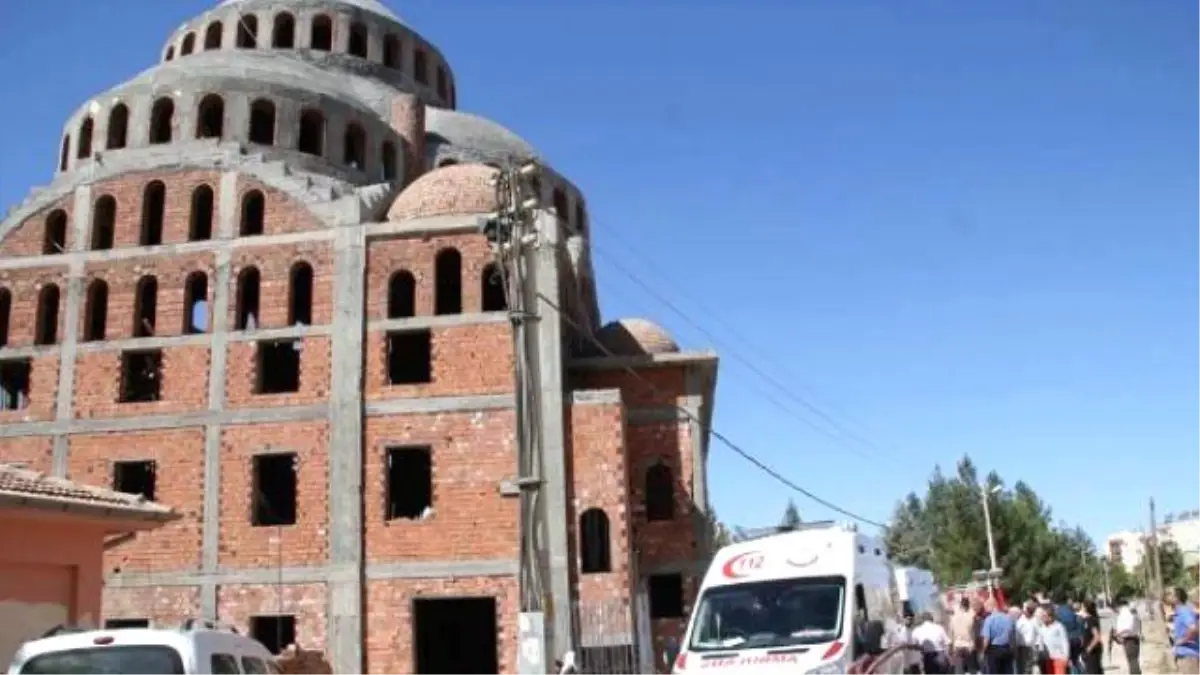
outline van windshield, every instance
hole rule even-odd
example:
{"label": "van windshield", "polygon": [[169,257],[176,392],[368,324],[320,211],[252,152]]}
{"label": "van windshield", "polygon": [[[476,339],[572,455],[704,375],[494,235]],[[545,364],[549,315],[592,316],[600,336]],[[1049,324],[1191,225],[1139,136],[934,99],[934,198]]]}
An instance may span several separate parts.
{"label": "van windshield", "polygon": [[689,651],[709,651],[772,648],[822,643],[837,639],[841,635],[846,579],[839,576],[771,580],[710,588],[704,592],[697,607]]}
{"label": "van windshield", "polygon": [[33,675],[68,674],[137,675],[161,674],[166,675],[184,675],[184,669],[180,654],[173,648],[157,645],[125,645],[78,649],[46,653],[28,660],[21,669],[19,673]]}

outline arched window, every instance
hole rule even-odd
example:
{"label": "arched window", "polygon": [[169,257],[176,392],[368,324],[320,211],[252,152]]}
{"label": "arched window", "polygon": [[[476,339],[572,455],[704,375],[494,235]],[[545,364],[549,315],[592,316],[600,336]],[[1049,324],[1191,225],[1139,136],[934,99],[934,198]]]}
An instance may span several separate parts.
{"label": "arched window", "polygon": [[56,209],[47,216],[44,226],[44,232],[42,253],[46,255],[60,254],[66,252],[66,243],[68,220],[66,212],[61,209]]}
{"label": "arched window", "polygon": [[445,158],[438,161],[438,168],[446,167],[451,166],[458,164],[457,160],[450,158]]}
{"label": "arched window", "polygon": [[265,199],[263,193],[257,190],[252,190],[243,195],[239,233],[240,236],[253,236],[262,235],[264,231],[265,207]]}
{"label": "arched window", "polygon": [[318,15],[312,18],[310,37],[310,48],[314,50],[325,51],[330,51],[332,48],[332,20],[326,15]]}
{"label": "arched window", "polygon": [[397,176],[396,151],[396,145],[390,141],[384,141],[381,146],[381,163],[384,180],[389,181],[395,180]]}
{"label": "arched window", "polygon": [[256,16],[251,14],[244,14],[239,18],[236,41],[236,47],[251,49],[257,47],[257,40],[258,24]]}
{"label": "arched window", "polygon": [[169,61],[173,60],[175,54],[174,45],[168,47],[165,53],[164,61]]}
{"label": "arched window", "polygon": [[565,221],[569,220],[568,201],[566,194],[560,189],[555,189],[553,193],[553,206],[559,219]]}
{"label": "arched window", "polygon": [[442,66],[438,66],[436,70],[436,90],[440,98],[444,99],[448,99],[448,82],[445,70]]}
{"label": "arched window", "polygon": [[126,147],[129,115],[128,107],[122,103],[118,103],[110,110],[107,132],[106,145],[107,149],[117,149]]}
{"label": "arched window", "polygon": [[212,236],[215,195],[213,189],[207,185],[200,185],[194,189],[192,195],[188,239],[192,241],[210,240]]}
{"label": "arched window", "polygon": [[363,170],[365,166],[366,142],[366,133],[358,123],[351,122],[346,126],[344,134],[344,152],[343,163],[357,170]]}
{"label": "arched window", "polygon": [[312,325],[313,286],[314,276],[312,266],[302,261],[294,264],[291,268],[289,290],[289,316],[288,325]]}
{"label": "arched window", "polygon": [[223,136],[224,110],[224,101],[219,95],[210,94],[202,98],[198,106],[196,130],[196,138],[215,138],[219,139]]}
{"label": "arched window", "polygon": [[0,348],[8,345],[10,328],[12,299],[11,292],[6,288],[0,287]]}
{"label": "arched window", "polygon": [[457,249],[447,248],[438,253],[435,260],[435,314],[440,315],[458,314],[462,312],[461,256]]}
{"label": "arched window", "polygon": [[104,195],[97,199],[93,207],[90,248],[94,250],[105,250],[113,248],[115,236],[116,199],[110,195]]}
{"label": "arched window", "polygon": [[610,536],[609,531],[609,520],[604,510],[593,508],[585,511],[580,518],[580,557],[581,573],[586,574],[611,572]]}
{"label": "arched window", "polygon": [[194,271],[185,279],[184,298],[183,334],[200,334],[206,332],[208,324],[207,277],[203,271]]}
{"label": "arched window", "polygon": [[415,280],[412,274],[404,269],[394,273],[389,280],[387,300],[387,318],[394,319],[411,317],[415,315]]}
{"label": "arched window", "polygon": [[347,50],[350,55],[365,59],[368,57],[368,30],[366,24],[359,22],[353,22],[350,27]]}
{"label": "arched window", "polygon": [[188,32],[184,38],[180,51],[180,56],[188,55],[193,52],[195,44],[195,37],[194,33]]}
{"label": "arched window", "polygon": [[250,109],[249,132],[248,136],[251,143],[263,145],[273,145],[275,137],[276,111],[275,105],[271,101],[263,99],[257,99],[251,105]]}
{"label": "arched window", "polygon": [[39,291],[35,331],[35,345],[50,345],[57,342],[59,306],[60,294],[58,286],[54,284],[48,284]]}
{"label": "arched window", "polygon": [[485,266],[481,278],[481,308],[482,312],[506,311],[508,307],[505,285],[500,269],[494,262]]}
{"label": "arched window", "polygon": [[428,84],[428,68],[426,52],[423,49],[417,48],[414,52],[413,60],[414,64],[414,77],[419,84]]}
{"label": "arched window", "polygon": [[134,304],[133,330],[132,334],[134,338],[150,337],[155,334],[157,307],[157,279],[151,275],[145,275],[139,279],[136,286]]}
{"label": "arched window", "polygon": [[586,223],[586,216],[584,204],[581,202],[577,202],[575,209],[575,226],[580,232],[584,231]]}
{"label": "arched window", "polygon": [[84,342],[104,341],[106,335],[107,314],[108,306],[108,286],[106,282],[100,279],[95,279],[88,285],[85,310]]}
{"label": "arched window", "polygon": [[272,40],[273,48],[290,49],[294,47],[295,37],[295,20],[292,14],[285,12],[281,12],[275,16]]}
{"label": "arched window", "polygon": [[258,269],[252,266],[244,269],[238,276],[236,303],[235,330],[255,330],[258,326],[258,320],[260,293],[260,275]]}
{"label": "arched window", "polygon": [[219,21],[214,21],[208,25],[205,32],[204,45],[205,51],[218,49],[222,46],[223,30],[223,24]]}
{"label": "arched window", "polygon": [[162,244],[165,204],[165,186],[163,182],[156,180],[148,183],[143,192],[141,226],[139,236],[139,246],[154,246]]}
{"label": "arched window", "polygon": [[173,124],[174,104],[171,98],[165,97],[157,99],[152,107],[150,125],[149,140],[150,144],[165,144],[171,141]]}
{"label": "arched window", "polygon": [[399,39],[394,34],[387,34],[383,40],[383,45],[382,62],[385,67],[395,69],[401,68],[401,44]]}
{"label": "arched window", "polygon": [[59,171],[66,171],[68,167],[71,141],[71,137],[69,134],[63,137],[60,153],[60,158]]}
{"label": "arched window", "polygon": [[307,109],[301,112],[298,141],[298,151],[317,156],[323,156],[325,140],[325,118],[321,112],[311,109]]}
{"label": "arched window", "polygon": [[88,115],[83,121],[80,127],[77,151],[77,158],[87,158],[91,156],[92,150],[92,143],[94,127],[94,121],[92,117]]}
{"label": "arched window", "polygon": [[646,517],[648,521],[662,521],[674,519],[674,484],[672,472],[669,467],[661,463],[657,463],[647,469],[645,477],[644,498]]}

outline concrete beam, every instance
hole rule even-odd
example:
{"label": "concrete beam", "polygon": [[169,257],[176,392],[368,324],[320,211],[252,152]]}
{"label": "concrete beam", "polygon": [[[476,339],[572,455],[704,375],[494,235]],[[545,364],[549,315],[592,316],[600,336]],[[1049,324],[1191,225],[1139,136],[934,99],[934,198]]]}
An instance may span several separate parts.
{"label": "concrete beam", "polygon": [[[328,583],[341,575],[335,566],[287,566],[258,568],[217,568],[211,571],[130,572],[106,575],[105,583],[106,588],[185,587],[210,585],[214,587],[231,585]],[[378,581],[398,579],[444,579],[515,576],[519,568],[519,561],[510,559],[491,559],[469,560],[456,559],[389,563],[370,563],[365,566],[364,575],[368,581]]]}
{"label": "concrete beam", "polygon": [[620,389],[597,389],[595,390],[578,390],[570,392],[570,403],[573,405],[616,405],[622,403],[622,397]]}

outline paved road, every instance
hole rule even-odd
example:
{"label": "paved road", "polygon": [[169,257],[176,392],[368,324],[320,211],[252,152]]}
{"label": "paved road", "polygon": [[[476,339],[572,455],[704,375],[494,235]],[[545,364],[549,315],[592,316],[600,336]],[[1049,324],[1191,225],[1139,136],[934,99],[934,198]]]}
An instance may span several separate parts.
{"label": "paved road", "polygon": [[[1162,673],[1171,672],[1171,662],[1169,658],[1169,645],[1166,639],[1166,629],[1164,623],[1156,620],[1143,622],[1143,632],[1144,638],[1139,659],[1143,673]],[[1117,643],[1110,651],[1106,651],[1104,662],[1106,673],[1129,673],[1123,648]],[[1102,617],[1102,630],[1107,637],[1112,621],[1111,617]]]}

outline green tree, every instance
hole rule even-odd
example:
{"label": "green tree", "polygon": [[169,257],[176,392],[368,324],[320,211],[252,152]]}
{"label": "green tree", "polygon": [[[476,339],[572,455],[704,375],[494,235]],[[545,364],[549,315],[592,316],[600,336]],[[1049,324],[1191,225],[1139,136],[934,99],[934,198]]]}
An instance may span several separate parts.
{"label": "green tree", "polygon": [[794,529],[802,523],[798,509],[793,501],[789,499],[779,526],[790,529]]}
{"label": "green tree", "polygon": [[[1180,586],[1189,592],[1199,584],[1194,573],[1188,571],[1186,567],[1183,552],[1174,541],[1167,540],[1160,543],[1159,550],[1159,556],[1161,560],[1162,577],[1165,591]],[[1146,578],[1146,566],[1152,564],[1150,556],[1145,554],[1134,571],[1134,575],[1142,579]],[[1149,578],[1153,580],[1155,576],[1155,570],[1151,566]]]}

